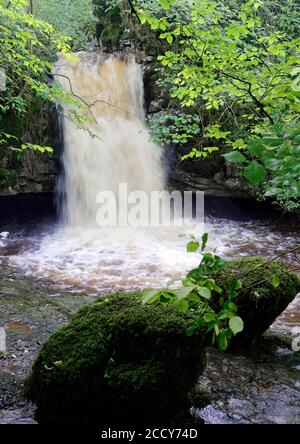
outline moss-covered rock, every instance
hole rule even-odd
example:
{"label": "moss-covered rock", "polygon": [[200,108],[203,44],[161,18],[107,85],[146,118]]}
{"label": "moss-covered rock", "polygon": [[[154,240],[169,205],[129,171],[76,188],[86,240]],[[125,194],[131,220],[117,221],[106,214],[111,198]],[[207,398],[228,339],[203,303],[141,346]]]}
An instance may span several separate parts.
{"label": "moss-covered rock", "polygon": [[[289,273],[287,267],[281,262],[277,260],[270,262],[263,258],[254,256],[228,261],[224,268],[215,276],[216,282],[220,287],[228,290],[230,283],[234,279],[240,279],[243,286],[236,300],[239,316],[244,320],[244,330],[231,340],[231,346],[238,345],[249,345],[262,335],[295,297],[300,290],[300,278],[294,273]],[[274,275],[279,277],[279,284],[276,288],[273,284]],[[218,297],[215,297],[215,308],[217,308],[217,303]]]}
{"label": "moss-covered rock", "polygon": [[189,314],[181,313],[173,306],[156,305],[142,306],[140,297],[136,294],[122,294],[118,293],[101,299],[94,304],[86,306],[77,313],[69,324],[51,336],[40,352],[25,386],[26,396],[37,403],[36,418],[39,423],[90,423],[118,425],[125,424],[165,424],[189,407],[189,395],[203,369],[205,357],[204,350],[205,332],[200,331],[193,337],[186,336],[186,329],[193,321]]}

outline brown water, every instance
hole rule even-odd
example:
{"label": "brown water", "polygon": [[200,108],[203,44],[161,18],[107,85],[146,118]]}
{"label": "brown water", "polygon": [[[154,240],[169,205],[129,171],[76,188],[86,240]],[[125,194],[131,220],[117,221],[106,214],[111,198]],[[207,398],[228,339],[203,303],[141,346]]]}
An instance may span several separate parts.
{"label": "brown water", "polygon": [[[174,275],[183,274],[199,263],[200,258],[198,254],[186,253],[187,237],[181,237],[184,231],[177,227],[150,229],[119,228],[99,229],[61,227],[45,229],[37,234],[25,236],[13,233],[6,239],[0,240],[0,259],[7,265],[28,275],[45,278],[57,284],[85,288],[92,292],[107,292],[115,290],[138,289],[163,286]],[[207,218],[204,229],[209,233],[208,249],[215,250],[220,255],[226,258],[238,257],[245,255],[259,255],[269,258],[291,249],[299,244],[300,239],[298,227],[293,225],[290,230],[280,225],[255,221],[239,222],[213,218]],[[300,266],[300,255],[296,256],[290,254],[283,257],[292,270]]]}

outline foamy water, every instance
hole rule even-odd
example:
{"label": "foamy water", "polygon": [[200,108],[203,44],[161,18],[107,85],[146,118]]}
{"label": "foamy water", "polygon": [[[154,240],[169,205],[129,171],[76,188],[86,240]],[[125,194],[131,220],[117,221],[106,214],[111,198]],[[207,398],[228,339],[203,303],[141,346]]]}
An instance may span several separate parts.
{"label": "foamy water", "polygon": [[[2,241],[3,246],[0,250],[0,255],[7,265],[32,276],[49,279],[55,284],[87,288],[92,291],[100,292],[124,289],[139,289],[162,286],[171,278],[177,275],[184,275],[185,272],[198,265],[201,258],[199,253],[186,253],[187,237],[180,237],[184,233],[184,229],[172,227],[163,229],[133,229],[127,228],[91,229],[59,227],[53,233],[53,229],[38,235],[25,238],[16,236]],[[210,219],[205,225],[205,229],[209,234],[208,250],[215,250],[217,254],[227,258],[258,254],[267,257],[271,257],[296,245],[296,233],[283,233],[272,230],[266,224],[255,222],[235,222],[222,219]],[[299,259],[290,266],[300,265]]]}

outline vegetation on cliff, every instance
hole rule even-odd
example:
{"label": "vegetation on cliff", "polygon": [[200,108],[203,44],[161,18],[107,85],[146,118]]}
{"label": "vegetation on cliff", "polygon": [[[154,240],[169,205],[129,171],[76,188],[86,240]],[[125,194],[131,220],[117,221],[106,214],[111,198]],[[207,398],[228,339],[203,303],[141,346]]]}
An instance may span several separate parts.
{"label": "vegetation on cliff", "polygon": [[[221,149],[227,161],[237,165],[241,174],[250,182],[256,195],[260,198],[269,197],[285,210],[293,210],[299,207],[300,189],[299,174],[300,154],[298,146],[300,134],[298,117],[299,113],[299,55],[300,43],[294,21],[288,24],[286,14],[299,16],[299,5],[293,1],[283,5],[251,0],[243,3],[229,0],[186,3],[190,13],[182,19],[174,15],[175,1],[157,1],[157,5],[165,7],[165,15],[148,12],[146,5],[138,10],[141,23],[147,23],[168,46],[157,59],[162,63],[158,82],[168,90],[173,101],[172,108],[181,107],[186,110],[187,132],[182,125],[181,118],[175,114],[172,124],[179,129],[171,134],[174,143],[181,141],[191,148],[183,158],[202,159]],[[165,123],[171,120],[166,113]],[[158,132],[165,127],[158,125]]]}
{"label": "vegetation on cliff", "polygon": [[43,153],[52,151],[52,147],[47,146],[47,140],[41,136],[34,137],[42,119],[43,110],[48,106],[54,105],[58,102],[71,104],[73,108],[68,117],[74,120],[78,126],[83,124],[80,112],[82,105],[74,96],[63,91],[57,82],[52,81],[51,73],[53,64],[57,57],[57,53],[60,52],[74,59],[70,44],[72,39],[61,33],[48,22],[36,18],[31,7],[26,0],[0,0],[0,40],[1,44],[0,65],[0,155],[1,162],[0,173],[0,186],[9,185],[15,175],[24,150],[31,149]]}

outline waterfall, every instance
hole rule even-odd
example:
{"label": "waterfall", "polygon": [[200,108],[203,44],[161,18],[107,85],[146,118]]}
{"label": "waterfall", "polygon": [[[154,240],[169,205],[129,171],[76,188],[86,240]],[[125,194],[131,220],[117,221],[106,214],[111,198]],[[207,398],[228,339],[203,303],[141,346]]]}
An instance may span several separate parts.
{"label": "waterfall", "polygon": [[99,226],[96,215],[99,210],[97,195],[104,191],[113,192],[118,198],[119,184],[127,184],[128,197],[133,190],[147,196],[150,192],[164,190],[164,173],[162,165],[162,149],[151,141],[144,119],[143,102],[143,85],[141,69],[133,58],[124,59],[112,56],[81,52],[78,56],[79,61],[72,61],[62,56],[56,64],[54,74],[66,91],[70,91],[79,98],[85,118],[84,129],[79,129],[69,117],[75,109],[73,102],[66,105],[63,114],[64,151],[62,156],[63,170],[58,182],[58,195],[64,196],[61,208],[62,223],[45,233],[38,240],[38,247],[12,258],[12,265],[25,268],[28,274],[42,276],[53,282],[77,288],[82,287],[95,294],[119,290],[159,287],[177,273],[194,268],[199,262],[197,256],[186,253],[185,227],[171,227],[134,226],[130,224],[123,226]]}
{"label": "waterfall", "polygon": [[71,61],[62,55],[56,65],[54,74],[63,87],[74,95],[79,97],[86,120],[84,124],[85,130],[77,127],[67,115],[73,112],[72,105],[65,110],[64,125],[64,146],[63,161],[64,173],[58,183],[58,192],[65,197],[62,207],[62,218],[65,225],[86,227],[95,225],[97,208],[96,195],[103,190],[112,191],[117,195],[119,184],[126,183],[129,192],[139,190],[147,192],[164,189],[164,175],[161,159],[162,155],[161,148],[150,141],[149,133],[144,120],[143,100],[144,96],[142,72],[140,67],[133,58],[124,59],[114,56],[107,57],[96,54],[82,52],[77,54],[79,61]]}

